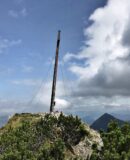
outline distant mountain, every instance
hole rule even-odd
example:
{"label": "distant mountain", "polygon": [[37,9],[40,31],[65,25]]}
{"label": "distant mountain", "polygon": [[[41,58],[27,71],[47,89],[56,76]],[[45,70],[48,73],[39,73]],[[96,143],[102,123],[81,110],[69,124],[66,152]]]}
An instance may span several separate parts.
{"label": "distant mountain", "polygon": [[107,113],[104,114],[95,121],[93,123],[91,126],[91,128],[95,129],[96,130],[101,130],[101,129],[105,131],[107,130],[107,127],[110,121],[112,120],[117,121],[119,125],[122,125],[126,122],[124,121],[123,121],[119,119],[118,119],[111,115]]}
{"label": "distant mountain", "polygon": [[6,124],[9,118],[9,116],[7,115],[1,115],[0,118],[0,128]]}

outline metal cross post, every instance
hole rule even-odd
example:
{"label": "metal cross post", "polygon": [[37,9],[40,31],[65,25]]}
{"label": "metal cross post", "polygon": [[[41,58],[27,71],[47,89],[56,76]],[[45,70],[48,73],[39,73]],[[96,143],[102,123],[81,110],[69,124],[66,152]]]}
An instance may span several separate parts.
{"label": "metal cross post", "polygon": [[58,31],[57,43],[56,50],[55,60],[54,69],[53,77],[52,90],[51,99],[50,108],[50,112],[53,112],[54,111],[55,101],[56,86],[57,77],[58,65],[59,50],[60,42],[60,32],[62,31]]}

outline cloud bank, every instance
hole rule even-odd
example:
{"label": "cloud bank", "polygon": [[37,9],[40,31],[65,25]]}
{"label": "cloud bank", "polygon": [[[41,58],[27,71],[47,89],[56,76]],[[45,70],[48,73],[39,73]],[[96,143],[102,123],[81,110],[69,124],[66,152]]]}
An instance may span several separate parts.
{"label": "cloud bank", "polygon": [[[129,110],[130,103],[127,98],[130,96],[130,0],[119,1],[121,0],[109,0],[106,6],[96,9],[89,19],[93,23],[89,27],[84,30],[85,41],[84,45],[81,50],[78,54],[72,54],[67,53],[67,54],[64,58],[65,62],[70,62],[74,59],[84,59],[85,61],[84,65],[72,64],[68,69],[78,77],[77,85],[75,90],[72,94],[75,100],[80,97],[82,101],[76,104],[81,104],[85,101],[86,108],[92,104],[99,107],[104,106],[104,111],[107,105],[112,110],[111,106],[115,107],[114,101],[118,104],[119,108],[125,109],[128,108]],[[96,99],[97,103],[93,104],[94,99]],[[118,100],[119,97],[122,101]],[[126,102],[123,102],[125,98]]]}

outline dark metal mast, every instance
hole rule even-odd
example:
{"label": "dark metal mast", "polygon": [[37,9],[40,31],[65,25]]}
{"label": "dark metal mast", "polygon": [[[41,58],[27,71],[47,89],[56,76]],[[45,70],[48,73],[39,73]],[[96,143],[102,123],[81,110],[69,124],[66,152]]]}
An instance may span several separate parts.
{"label": "dark metal mast", "polygon": [[53,77],[52,90],[51,99],[50,108],[50,112],[53,112],[54,110],[55,103],[55,99],[56,85],[57,76],[58,64],[59,49],[60,43],[60,32],[62,31],[58,31],[57,43],[56,50],[55,60],[54,69]]}

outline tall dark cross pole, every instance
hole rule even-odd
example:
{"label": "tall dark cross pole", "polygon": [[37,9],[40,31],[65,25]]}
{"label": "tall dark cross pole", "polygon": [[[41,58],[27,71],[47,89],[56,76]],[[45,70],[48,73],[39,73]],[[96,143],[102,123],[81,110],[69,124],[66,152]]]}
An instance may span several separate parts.
{"label": "tall dark cross pole", "polygon": [[54,67],[53,81],[52,86],[51,102],[50,105],[50,112],[53,112],[54,111],[55,101],[56,86],[57,75],[58,65],[58,59],[59,53],[60,39],[60,31],[58,31],[57,43],[56,50],[55,62]]}

